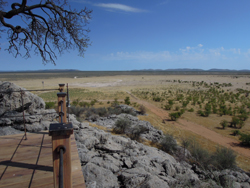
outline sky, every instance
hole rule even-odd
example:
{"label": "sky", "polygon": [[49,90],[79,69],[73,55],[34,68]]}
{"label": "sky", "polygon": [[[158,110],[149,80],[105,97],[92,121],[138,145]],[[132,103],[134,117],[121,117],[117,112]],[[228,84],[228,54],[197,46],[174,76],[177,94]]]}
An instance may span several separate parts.
{"label": "sky", "polygon": [[[57,56],[56,66],[51,63],[44,65],[40,56],[35,55],[31,50],[31,58],[26,59],[19,56],[16,58],[5,50],[9,46],[5,34],[0,37],[0,71],[59,69],[76,69],[84,71],[128,70],[151,69],[175,69],[179,68],[202,69],[206,70],[214,68],[221,69],[233,69],[237,70],[246,69],[250,69],[250,0],[141,0],[93,0],[89,1],[81,0],[68,0],[72,8],[81,9],[87,8],[93,10],[87,27],[91,30],[88,35],[92,44],[86,50],[84,57],[79,57],[77,51],[73,50]],[[10,8],[11,2],[21,2],[21,0],[8,0]],[[4,9],[8,10],[8,6]]]}

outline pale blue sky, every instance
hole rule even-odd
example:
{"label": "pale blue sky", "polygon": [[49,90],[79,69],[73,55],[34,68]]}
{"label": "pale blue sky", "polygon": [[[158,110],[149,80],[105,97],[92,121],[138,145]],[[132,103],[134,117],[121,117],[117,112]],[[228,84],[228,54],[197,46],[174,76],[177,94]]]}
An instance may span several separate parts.
{"label": "pale blue sky", "polygon": [[[56,66],[49,64],[43,65],[40,57],[32,54],[32,58],[28,59],[24,59],[20,57],[16,58],[4,50],[8,44],[6,38],[0,39],[1,44],[0,57],[1,70],[28,70],[51,69],[68,69],[91,70],[122,70],[145,69],[199,68],[207,70],[212,68],[227,69],[250,69],[250,0],[142,0],[94,0],[90,1],[78,0],[70,0],[69,2],[73,8],[82,8],[86,7],[93,10],[92,17],[88,26],[91,31],[89,35],[92,45],[86,50],[84,59],[78,56],[76,51],[66,52],[56,60]],[[16,0],[17,3],[22,1]]]}

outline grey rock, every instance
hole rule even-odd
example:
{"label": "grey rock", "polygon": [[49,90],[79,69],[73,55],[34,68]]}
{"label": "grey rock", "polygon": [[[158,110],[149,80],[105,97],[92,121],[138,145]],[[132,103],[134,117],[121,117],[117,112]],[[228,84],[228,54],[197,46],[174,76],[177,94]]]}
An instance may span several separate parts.
{"label": "grey rock", "polygon": [[10,126],[3,126],[5,127],[0,127],[0,136],[8,135],[19,134],[24,133],[21,131],[17,130]]}
{"label": "grey rock", "polygon": [[[121,118],[128,118],[131,123],[131,129],[126,132],[127,134],[131,134],[136,127],[142,127],[146,129],[147,131],[143,134],[141,134],[141,138],[149,140],[155,142],[159,142],[161,139],[163,135],[163,133],[162,131],[155,128],[148,122],[139,120],[138,118],[129,114],[120,114],[118,115],[112,115],[107,118],[99,117],[94,122],[92,118],[92,120],[95,124],[109,128],[113,128],[117,120]],[[125,105],[123,105],[127,107],[129,106]]]}
{"label": "grey rock", "polygon": [[95,183],[94,183],[96,188],[108,188],[119,187],[117,176],[113,174],[110,170],[100,167],[92,163],[87,163],[82,169],[85,180],[87,183],[87,188],[89,185],[93,186],[93,183],[91,182],[97,182]]}
{"label": "grey rock", "polygon": [[241,186],[241,188],[250,188],[250,184],[248,182],[244,182],[240,184]]}

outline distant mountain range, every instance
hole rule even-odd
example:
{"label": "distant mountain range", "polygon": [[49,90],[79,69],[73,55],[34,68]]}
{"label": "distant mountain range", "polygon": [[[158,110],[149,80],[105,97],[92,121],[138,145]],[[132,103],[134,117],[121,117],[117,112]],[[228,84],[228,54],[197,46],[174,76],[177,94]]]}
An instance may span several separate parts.
{"label": "distant mountain range", "polygon": [[132,70],[133,71],[167,71],[182,72],[188,71],[199,72],[250,72],[250,70],[246,69],[240,70],[222,69],[215,69],[215,68],[207,70],[199,69],[193,69],[185,68],[181,68],[179,69],[148,69]]}
{"label": "distant mountain range", "polygon": [[[148,69],[130,70],[119,71],[117,72],[138,71],[144,71],[148,72],[153,71],[155,72],[160,71],[179,72],[250,72],[250,70],[246,69],[239,70],[225,69],[217,69],[215,68],[207,70],[199,69],[181,68],[177,69]],[[40,72],[38,73],[47,72],[80,72],[83,70],[71,69],[45,69],[43,70],[32,70],[14,71],[0,71],[0,72],[4,73],[7,72]],[[85,72],[97,72],[99,71],[84,71]],[[113,72],[115,71],[104,71],[103,72]],[[100,71],[98,72],[102,72],[102,71]]]}

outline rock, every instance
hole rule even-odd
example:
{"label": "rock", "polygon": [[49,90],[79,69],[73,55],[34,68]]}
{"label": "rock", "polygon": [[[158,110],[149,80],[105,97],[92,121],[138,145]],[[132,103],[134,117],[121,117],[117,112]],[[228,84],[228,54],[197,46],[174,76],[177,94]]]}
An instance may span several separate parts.
{"label": "rock", "polygon": [[[113,128],[117,120],[121,118],[128,118],[131,123],[131,129],[127,130],[126,134],[132,134],[136,127],[140,127],[145,129],[146,131],[145,133],[141,134],[141,138],[149,140],[155,142],[159,142],[161,139],[163,135],[163,132],[160,130],[154,128],[149,122],[140,120],[136,117],[129,114],[121,114],[117,115],[112,115],[107,118],[100,117],[93,121],[93,118],[91,122],[94,122],[95,124],[109,128]],[[123,105],[127,107],[129,106],[125,105]]]}
{"label": "rock", "polygon": [[[2,82],[0,86],[0,92],[6,92],[0,94],[0,115],[3,116],[6,112],[11,111],[22,111],[22,103],[20,90],[27,90],[24,88],[22,88],[18,86],[13,83],[7,82]],[[23,95],[23,102],[24,106],[26,109],[26,111],[32,112],[37,110],[38,109],[43,109],[45,108],[45,104],[43,100],[39,97],[31,93],[26,91]]]}
{"label": "rock", "polygon": [[96,188],[108,188],[119,187],[117,176],[114,175],[111,171],[104,168],[98,166],[92,163],[88,163],[83,167],[82,168],[83,173],[87,186],[87,188],[90,186],[88,185],[93,186],[94,184]]}
{"label": "rock", "polygon": [[[49,126],[48,123],[44,123],[47,121],[53,121],[59,116],[54,109],[50,110],[45,110],[45,104],[43,100],[39,97],[28,91],[24,91],[27,90],[18,86],[13,83],[7,82],[0,82],[0,92],[2,92],[0,95],[0,115],[1,117],[0,121],[0,125],[4,126],[5,125],[13,125],[14,128],[20,130],[24,130],[23,121],[24,123],[23,114],[24,111],[25,122],[27,129],[27,131],[32,132],[43,130],[47,130]],[[23,100],[23,106],[22,103],[21,94],[19,91],[23,90],[24,92],[22,96]]]}
{"label": "rock", "polygon": [[8,135],[19,134],[24,133],[20,131],[13,128],[14,127],[8,126],[3,126],[5,127],[0,127],[0,136]]}

